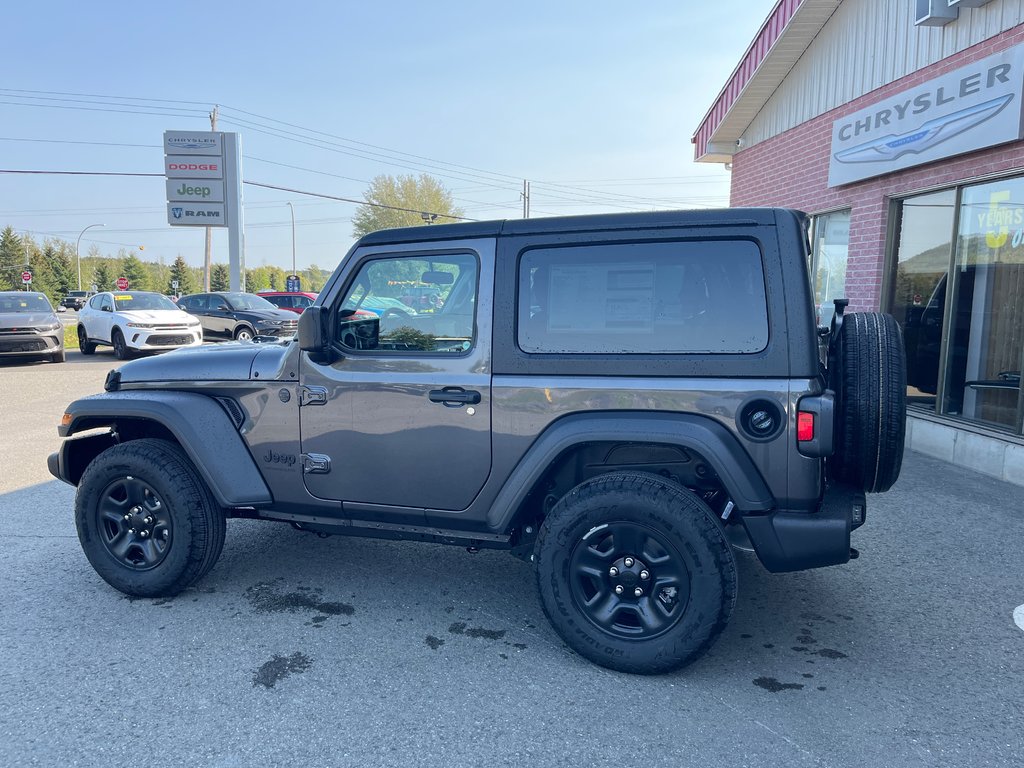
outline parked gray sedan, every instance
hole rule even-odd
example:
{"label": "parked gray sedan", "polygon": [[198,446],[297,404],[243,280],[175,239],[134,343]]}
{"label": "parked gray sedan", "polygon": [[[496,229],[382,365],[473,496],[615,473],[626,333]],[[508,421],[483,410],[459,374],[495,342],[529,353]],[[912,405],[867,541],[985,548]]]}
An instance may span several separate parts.
{"label": "parked gray sedan", "polygon": [[0,293],[0,357],[17,356],[47,357],[53,362],[64,362],[65,356],[62,325],[47,297],[39,292],[9,291]]}

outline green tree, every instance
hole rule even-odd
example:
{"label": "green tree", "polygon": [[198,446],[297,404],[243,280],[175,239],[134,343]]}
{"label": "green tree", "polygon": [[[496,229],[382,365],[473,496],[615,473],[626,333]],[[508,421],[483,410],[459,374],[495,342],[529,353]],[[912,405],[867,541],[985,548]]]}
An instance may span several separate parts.
{"label": "green tree", "polygon": [[120,261],[121,276],[128,279],[130,288],[136,290],[146,290],[149,286],[149,275],[145,265],[133,254],[129,254]]}
{"label": "green tree", "polygon": [[[165,292],[169,294],[177,293],[181,295],[195,293],[197,289],[193,270],[189,268],[182,256],[179,254],[173,263],[170,268],[170,275]],[[170,281],[178,281],[178,286],[176,290]]]}
{"label": "green tree", "polygon": [[42,252],[44,259],[52,271],[54,279],[53,286],[58,296],[58,301],[70,290],[77,288],[77,276],[75,272],[75,266],[63,242],[50,240],[46,242]]}
{"label": "green tree", "polygon": [[16,290],[21,288],[20,272],[24,270],[26,262],[24,243],[11,226],[7,226],[0,234],[0,290]]}
{"label": "green tree", "polygon": [[95,285],[98,291],[109,291],[114,289],[114,278],[109,264],[104,259],[95,264],[91,283],[84,283],[83,288],[88,286]]}
{"label": "green tree", "polygon": [[[364,195],[366,203],[358,208],[353,218],[353,234],[357,237],[382,229],[423,225],[431,222],[421,214],[437,214],[436,223],[452,223],[463,214],[460,208],[455,207],[451,194],[437,179],[425,174],[419,176],[407,175],[398,176],[380,175],[374,178]],[[377,207],[382,205],[393,206],[393,208]]]}
{"label": "green tree", "polygon": [[210,291],[225,291],[229,290],[230,282],[230,274],[227,265],[221,264],[213,264],[211,269],[210,286]]}

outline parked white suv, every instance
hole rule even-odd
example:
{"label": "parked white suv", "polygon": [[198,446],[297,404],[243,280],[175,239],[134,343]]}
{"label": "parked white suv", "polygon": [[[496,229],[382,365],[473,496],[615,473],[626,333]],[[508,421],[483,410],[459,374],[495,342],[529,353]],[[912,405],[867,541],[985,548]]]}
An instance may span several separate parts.
{"label": "parked white suv", "polygon": [[99,344],[111,345],[117,359],[126,359],[136,352],[164,350],[201,345],[203,337],[200,321],[180,308],[167,297],[159,293],[139,291],[101,292],[92,297],[79,313],[77,333],[81,352],[86,355],[92,355]]}

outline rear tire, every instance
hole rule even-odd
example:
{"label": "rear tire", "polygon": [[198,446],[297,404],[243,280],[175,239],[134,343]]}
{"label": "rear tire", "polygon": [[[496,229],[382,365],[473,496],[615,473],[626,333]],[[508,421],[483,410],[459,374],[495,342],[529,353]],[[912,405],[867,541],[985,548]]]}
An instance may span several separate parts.
{"label": "rear tire", "polygon": [[871,493],[887,491],[899,478],[904,448],[906,413],[906,362],[901,330],[892,315],[880,313],[852,313],[844,317],[838,341],[840,348],[840,370],[829,371],[830,385],[839,395],[836,429],[836,452],[829,462],[832,479]]}
{"label": "rear tire", "polygon": [[80,352],[84,355],[91,355],[95,354],[97,345],[94,343],[89,341],[85,330],[83,326],[79,326],[77,332]]}
{"label": "rear tire", "polygon": [[177,446],[166,441],[146,438],[117,445],[103,452],[86,468],[79,485],[75,507],[75,518],[80,541],[87,558],[101,578],[116,589],[132,596],[148,597],[171,596],[179,593],[206,574],[216,562],[223,548],[226,526],[223,512],[188,458]]}
{"label": "rear tire", "polygon": [[626,673],[657,674],[679,669],[702,655],[724,629],[736,603],[737,570],[731,549],[708,505],[686,489],[653,475],[620,472],[601,476],[580,484],[556,504],[541,526],[537,544],[537,582],[543,607],[554,628],[571,649],[599,665]]}

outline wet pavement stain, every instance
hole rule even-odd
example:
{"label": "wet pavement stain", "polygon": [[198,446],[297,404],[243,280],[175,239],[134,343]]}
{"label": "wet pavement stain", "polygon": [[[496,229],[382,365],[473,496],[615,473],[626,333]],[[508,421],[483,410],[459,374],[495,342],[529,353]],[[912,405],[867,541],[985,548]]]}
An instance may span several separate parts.
{"label": "wet pavement stain", "polygon": [[754,684],[772,693],[777,693],[786,690],[800,690],[806,687],[802,684],[796,683],[783,683],[772,677],[760,677],[753,680]]}
{"label": "wet pavement stain", "polygon": [[791,650],[801,653],[806,653],[832,659],[837,659],[848,658],[847,654],[831,648],[811,649],[804,646],[793,646]]}
{"label": "wet pavement stain", "polygon": [[433,650],[438,650],[445,642],[445,640],[436,637],[432,635],[427,635],[425,638],[425,643]]}
{"label": "wet pavement stain", "polygon": [[254,674],[252,683],[254,687],[262,686],[268,689],[272,688],[281,680],[293,674],[304,673],[312,664],[312,660],[301,652],[296,652],[287,657],[275,654],[270,660],[262,665]]}
{"label": "wet pavement stain", "polygon": [[766,643],[762,646],[766,649],[770,649],[774,648],[774,644],[770,643]]}
{"label": "wet pavement stain", "polygon": [[740,637],[744,639],[750,639],[754,636],[751,634],[741,634]]}
{"label": "wet pavement stain", "polygon": [[463,622],[455,622],[449,626],[449,633],[468,636],[474,638],[479,638],[491,640],[498,640],[503,638],[508,630],[491,630],[479,627],[467,628],[467,624]]}
{"label": "wet pavement stain", "polygon": [[290,612],[295,613],[304,610],[314,611],[331,616],[344,615],[349,616],[354,614],[354,608],[351,604],[340,602],[329,602],[321,600],[317,593],[321,590],[285,592],[278,591],[274,584],[262,582],[249,587],[244,594],[251,604],[256,613]]}

